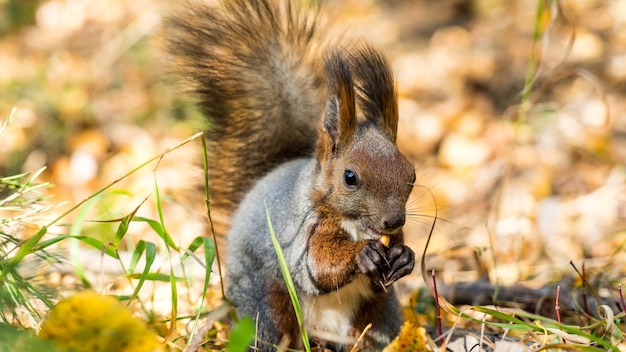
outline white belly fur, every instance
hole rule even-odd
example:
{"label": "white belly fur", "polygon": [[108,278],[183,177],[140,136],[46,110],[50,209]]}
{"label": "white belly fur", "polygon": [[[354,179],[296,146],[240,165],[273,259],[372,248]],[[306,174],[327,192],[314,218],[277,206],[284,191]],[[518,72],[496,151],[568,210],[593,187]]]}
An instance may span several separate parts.
{"label": "white belly fur", "polygon": [[369,280],[366,276],[361,276],[349,284],[336,291],[320,296],[306,297],[303,301],[302,307],[305,326],[310,337],[314,336],[322,340],[348,344],[357,342],[355,338],[348,336],[355,316],[363,301],[373,295]]}

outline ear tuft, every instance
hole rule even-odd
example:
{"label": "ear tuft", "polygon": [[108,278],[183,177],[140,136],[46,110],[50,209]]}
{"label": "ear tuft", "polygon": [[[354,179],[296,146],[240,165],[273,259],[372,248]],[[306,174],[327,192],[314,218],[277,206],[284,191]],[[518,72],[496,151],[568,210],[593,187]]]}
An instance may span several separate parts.
{"label": "ear tuft", "polygon": [[355,133],[357,127],[354,85],[351,71],[350,64],[340,52],[333,52],[325,61],[326,72],[328,77],[328,85],[329,97],[327,102],[322,124],[323,130],[326,135],[327,140],[326,144],[331,143],[325,146],[334,152],[342,145],[347,144]]}
{"label": "ear tuft", "polygon": [[398,110],[396,88],[395,81],[390,66],[382,53],[378,50],[366,44],[362,44],[352,50],[350,59],[353,72],[359,105],[366,120],[376,125],[387,137],[391,141],[395,143],[397,135],[398,121]]}

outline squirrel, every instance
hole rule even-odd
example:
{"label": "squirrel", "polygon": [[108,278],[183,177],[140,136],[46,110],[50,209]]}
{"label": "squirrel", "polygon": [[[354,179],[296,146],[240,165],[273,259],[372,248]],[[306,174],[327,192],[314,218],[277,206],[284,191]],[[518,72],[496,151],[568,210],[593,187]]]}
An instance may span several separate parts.
{"label": "squirrel", "polygon": [[[358,341],[363,350],[380,350],[397,335],[403,322],[400,304],[391,285],[412,271],[415,263],[415,253],[404,244],[402,228],[406,220],[406,204],[415,182],[415,166],[397,149],[398,110],[395,80],[388,63],[380,51],[361,41],[344,45],[326,36],[328,32],[321,19],[319,6],[286,0],[227,0],[211,5],[196,0],[168,19],[169,52],[186,87],[198,100],[198,105],[208,120],[207,142],[211,213],[219,215],[217,231],[226,233],[226,294],[240,316],[248,316],[257,321],[258,350],[272,350],[274,345],[302,348],[301,332],[270,236],[266,210],[269,215],[292,277],[302,310],[303,324],[312,343],[342,352]],[[359,339],[369,323],[372,327]]]}

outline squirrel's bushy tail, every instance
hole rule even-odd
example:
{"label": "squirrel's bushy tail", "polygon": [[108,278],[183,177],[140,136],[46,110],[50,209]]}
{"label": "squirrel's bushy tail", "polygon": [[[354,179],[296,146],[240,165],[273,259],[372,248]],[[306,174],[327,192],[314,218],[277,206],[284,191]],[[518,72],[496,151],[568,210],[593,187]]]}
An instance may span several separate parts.
{"label": "squirrel's bushy tail", "polygon": [[199,101],[199,105],[209,122],[207,134],[212,213],[217,224],[216,231],[220,233],[227,230],[229,217],[241,199],[256,181],[277,165],[294,158],[313,155],[317,125],[324,106],[326,84],[323,67],[324,39],[329,33],[322,33],[317,8],[305,7],[288,0],[225,0],[214,6],[195,0],[187,3],[184,9],[167,20],[166,27],[169,39],[169,50],[175,64],[175,72],[181,79],[184,85]]}

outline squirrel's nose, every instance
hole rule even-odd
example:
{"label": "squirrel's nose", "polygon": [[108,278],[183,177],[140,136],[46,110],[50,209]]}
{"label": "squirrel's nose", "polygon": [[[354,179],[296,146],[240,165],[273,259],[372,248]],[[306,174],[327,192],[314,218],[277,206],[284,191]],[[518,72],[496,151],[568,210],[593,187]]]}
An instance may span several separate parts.
{"label": "squirrel's nose", "polygon": [[399,214],[393,214],[389,215],[383,220],[383,224],[385,231],[385,232],[390,233],[400,229],[405,223],[405,216],[404,212]]}

